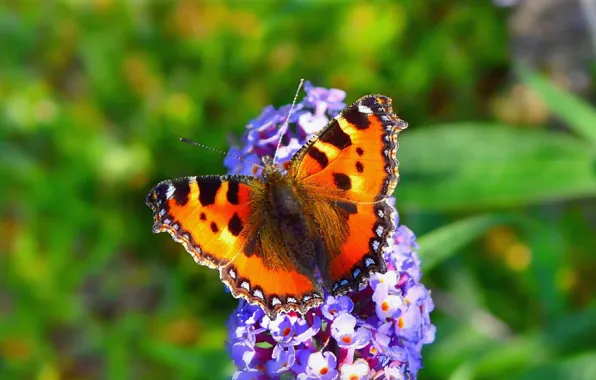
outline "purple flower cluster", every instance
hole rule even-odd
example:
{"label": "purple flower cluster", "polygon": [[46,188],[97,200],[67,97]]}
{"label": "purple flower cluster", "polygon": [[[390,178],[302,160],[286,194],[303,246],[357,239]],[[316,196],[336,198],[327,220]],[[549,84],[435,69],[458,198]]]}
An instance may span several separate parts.
{"label": "purple flower cluster", "polygon": [[[421,352],[422,345],[434,342],[435,330],[428,315],[434,308],[429,291],[420,283],[421,273],[419,260],[414,250],[418,247],[414,235],[406,226],[399,226],[385,251],[385,258],[388,270],[385,274],[373,274],[367,284],[358,291],[337,297],[327,294],[323,305],[308,312],[304,316],[295,312],[281,313],[274,321],[267,317],[261,309],[242,300],[228,321],[228,351],[237,368],[232,379],[318,379],[322,380],[343,379],[390,379],[415,378],[422,365]],[[258,163],[263,155],[273,155],[279,138],[283,132],[283,142],[277,155],[279,162],[287,161],[310,136],[325,126],[328,120],[344,108],[345,91],[315,87],[305,82],[306,97],[296,105],[289,121],[291,127],[284,131],[280,128],[288,116],[289,106],[284,106],[277,110],[269,105],[257,119],[249,122],[242,149],[234,147],[229,151],[244,160],[228,156],[225,162],[230,174],[253,174],[251,162]]]}
{"label": "purple flower cluster", "polygon": [[[294,128],[288,128],[283,131],[281,127],[289,116],[290,105],[283,106],[276,110],[272,105],[264,108],[260,116],[250,121],[247,126],[242,148],[232,146],[223,163],[228,169],[228,174],[238,174],[253,175],[254,164],[261,164],[261,157],[274,155],[279,139],[282,138],[282,143],[277,154],[277,162],[284,162],[289,161],[295,152],[315,133],[324,127],[332,116],[336,115],[347,106],[343,101],[345,97],[345,92],[335,89],[328,90],[320,87],[314,87],[307,81],[304,86],[307,94],[303,100],[296,104],[288,122],[289,126]],[[243,161],[237,158],[242,157]]]}

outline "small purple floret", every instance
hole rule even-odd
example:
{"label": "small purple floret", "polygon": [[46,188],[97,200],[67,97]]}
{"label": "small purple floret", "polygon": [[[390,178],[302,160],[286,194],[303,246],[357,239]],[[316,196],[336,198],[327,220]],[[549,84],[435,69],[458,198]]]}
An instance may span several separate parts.
{"label": "small purple floret", "polygon": [[308,358],[307,365],[304,372],[298,374],[297,380],[332,380],[338,378],[337,364],[337,360],[335,356],[332,352],[322,352],[318,351],[311,354]]}
{"label": "small purple floret", "polygon": [[371,333],[368,329],[360,327],[361,328],[356,328],[357,318],[350,314],[342,314],[333,321],[331,327],[331,335],[336,341],[338,346],[342,348],[352,348],[359,349],[365,347],[371,341]]}
{"label": "small purple floret", "polygon": [[340,315],[346,313],[350,313],[353,311],[354,305],[353,301],[347,296],[342,296],[334,297],[330,295],[327,297],[326,302],[322,305],[321,310],[325,318],[329,320],[333,320]]}

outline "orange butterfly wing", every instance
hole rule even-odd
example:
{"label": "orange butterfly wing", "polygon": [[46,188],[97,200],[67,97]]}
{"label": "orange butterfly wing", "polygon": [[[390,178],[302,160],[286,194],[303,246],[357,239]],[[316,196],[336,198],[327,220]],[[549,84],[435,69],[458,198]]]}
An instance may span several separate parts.
{"label": "orange butterfly wing", "polygon": [[297,152],[290,165],[289,174],[297,182],[313,191],[323,191],[327,196],[347,199],[358,202],[370,202],[382,200],[392,194],[399,178],[396,154],[397,150],[397,133],[407,127],[407,123],[396,116],[393,112],[390,98],[380,95],[370,95],[362,98],[344,110],[327,125],[324,129]]}
{"label": "orange butterfly wing", "polygon": [[260,305],[271,319],[275,319],[277,312],[295,310],[304,313],[309,309],[322,303],[323,295],[319,286],[314,284],[310,278],[302,274],[292,265],[283,267],[270,267],[265,264],[265,260],[257,253],[252,255],[238,255],[234,261],[220,269],[220,277],[229,287],[235,297],[242,297],[252,304]]}
{"label": "orange butterfly wing", "polygon": [[[314,213],[323,235],[328,252],[328,271],[326,283],[330,284],[333,294],[341,294],[351,289],[356,289],[372,272],[386,272],[383,251],[395,228],[393,221],[394,208],[386,200],[392,193],[398,181],[397,136],[408,124],[393,114],[390,98],[380,95],[369,95],[360,99],[332,119],[326,127],[297,153],[290,165],[289,174],[305,197],[317,197],[315,203],[330,202],[337,212]],[[331,233],[342,230],[346,233]]]}
{"label": "orange butterfly wing", "polygon": [[187,177],[161,182],[152,189],[146,199],[146,203],[154,211],[154,223],[153,232],[167,232],[189,252],[197,263],[213,268],[222,266],[232,261],[241,250],[246,240],[250,213],[249,203],[251,195],[251,187],[263,186],[258,180],[250,177],[226,180],[219,176],[206,176],[202,177]]}
{"label": "orange butterfly wing", "polygon": [[362,203],[354,204],[355,212],[350,214],[347,223],[349,230],[347,237],[341,242],[339,255],[331,255],[329,266],[329,273],[332,291],[334,295],[343,294],[352,289],[358,290],[360,284],[364,282],[374,272],[385,273],[387,268],[383,256],[383,251],[395,229],[393,218],[395,214],[393,206],[384,200],[376,203]]}
{"label": "orange butterfly wing", "polygon": [[288,262],[282,262],[278,256],[279,234],[265,218],[261,205],[264,200],[264,183],[256,178],[247,176],[206,176],[202,177],[188,177],[164,181],[155,186],[147,196],[146,203],[154,212],[154,233],[167,232],[188,251],[197,263],[213,268],[219,268],[222,281],[228,286],[235,297],[241,297],[253,304],[258,304],[273,318],[279,310],[296,310],[303,311],[323,301],[320,288]]}

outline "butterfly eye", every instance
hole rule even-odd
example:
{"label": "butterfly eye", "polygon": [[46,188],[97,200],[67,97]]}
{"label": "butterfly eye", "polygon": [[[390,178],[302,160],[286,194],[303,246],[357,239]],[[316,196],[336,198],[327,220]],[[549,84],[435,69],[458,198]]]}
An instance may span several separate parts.
{"label": "butterfly eye", "polygon": [[290,166],[290,161],[287,161],[283,163],[283,168],[286,170],[288,170]]}

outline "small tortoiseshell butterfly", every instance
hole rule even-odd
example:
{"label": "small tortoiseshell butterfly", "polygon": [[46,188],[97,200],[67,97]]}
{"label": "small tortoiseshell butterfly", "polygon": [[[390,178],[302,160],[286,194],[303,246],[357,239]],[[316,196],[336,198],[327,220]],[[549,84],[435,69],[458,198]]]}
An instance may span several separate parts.
{"label": "small tortoiseshell butterfly", "polygon": [[187,177],[161,182],[151,190],[145,201],[154,213],[153,233],[167,232],[189,252],[197,263],[219,270],[221,280],[228,286],[234,296],[243,298],[252,304],[259,304],[272,320],[281,311],[296,310],[303,313],[323,302],[322,286],[335,296],[357,288],[374,272],[386,273],[383,250],[394,231],[394,208],[387,201],[398,181],[397,134],[408,125],[393,113],[390,98],[380,95],[367,95],[346,108],[295,154],[285,171],[269,157],[264,157],[262,178],[237,175]]}

